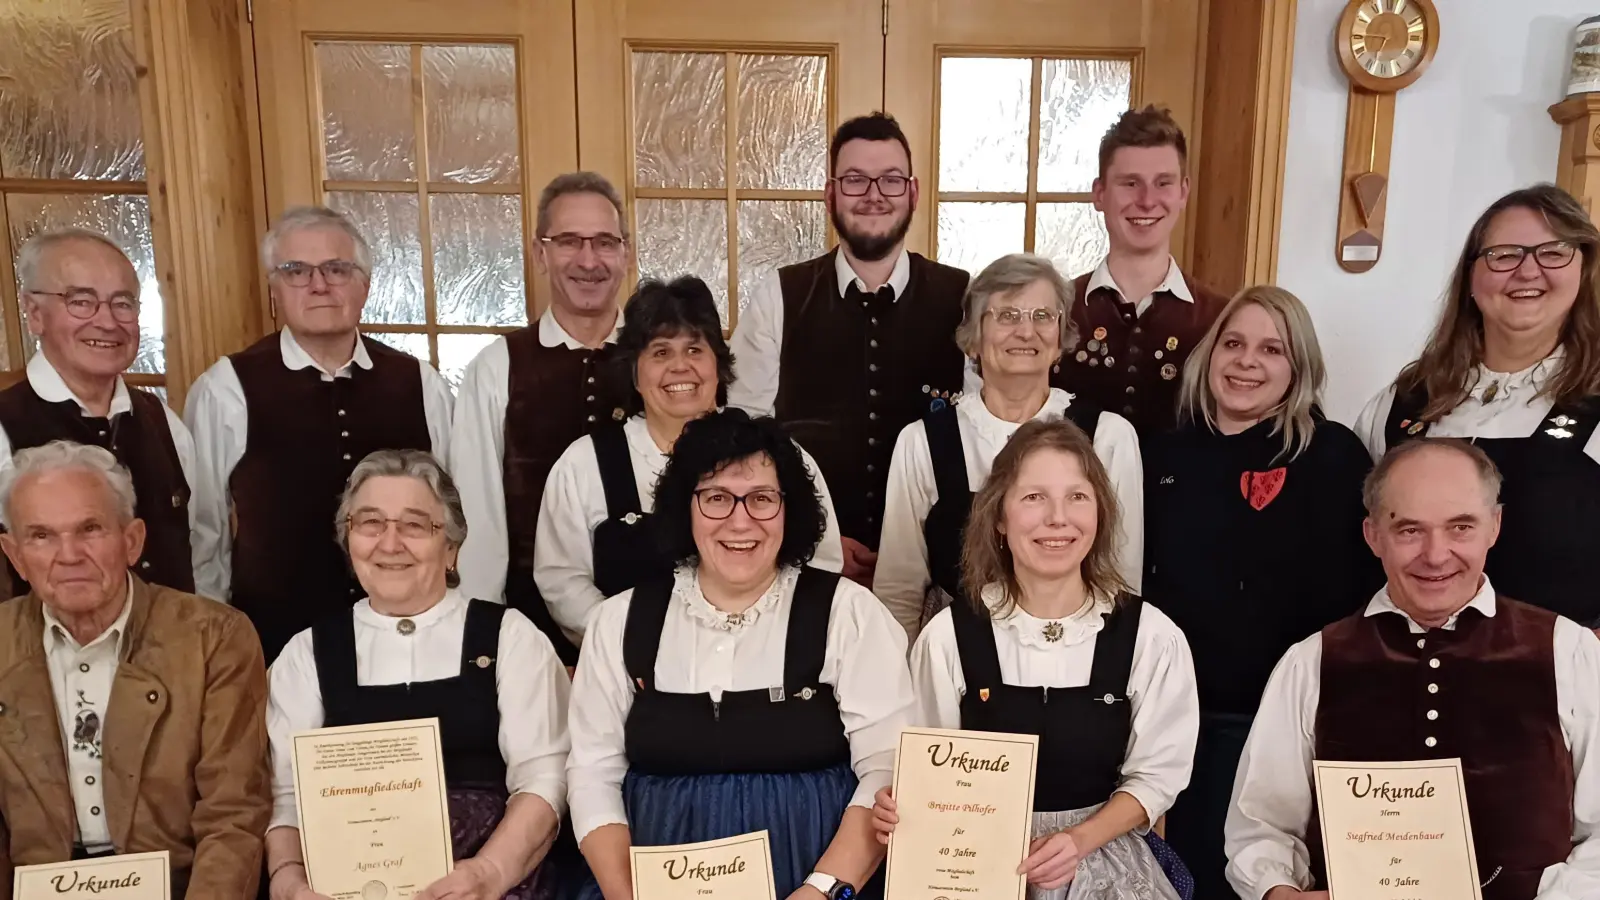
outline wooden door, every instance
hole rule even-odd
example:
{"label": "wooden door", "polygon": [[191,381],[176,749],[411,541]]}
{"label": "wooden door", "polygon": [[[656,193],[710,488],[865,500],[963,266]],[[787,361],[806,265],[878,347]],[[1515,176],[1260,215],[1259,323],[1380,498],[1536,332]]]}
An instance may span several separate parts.
{"label": "wooden door", "polygon": [[[1005,253],[1026,250],[1049,256],[1069,278],[1091,269],[1107,251],[1103,221],[1092,206],[1089,192],[1098,167],[1097,142],[1119,114],[1133,104],[1156,103],[1167,107],[1190,135],[1192,172],[1201,52],[1202,0],[941,0],[890,4],[886,41],[885,105],[908,132],[923,198],[909,237],[911,248],[974,271]],[[1180,220],[1173,240],[1180,262],[1185,260],[1186,225]]]}
{"label": "wooden door", "polygon": [[833,241],[822,202],[830,134],[840,120],[881,108],[883,93],[883,1],[875,0],[585,0],[575,4],[577,87],[581,164],[611,177],[629,199],[638,270],[642,276],[696,273],[712,287],[730,330],[755,285],[777,267],[822,253]]}
{"label": "wooden door", "polygon": [[572,4],[567,0],[256,0],[254,31],[263,139],[263,166],[269,216],[296,204],[323,203],[351,214],[373,248],[372,288],[362,326],[370,335],[430,361],[454,383],[472,357],[498,334],[524,324],[543,306],[544,283],[534,275],[526,248],[533,233],[538,192],[553,175],[577,168],[577,123],[573,91]]}

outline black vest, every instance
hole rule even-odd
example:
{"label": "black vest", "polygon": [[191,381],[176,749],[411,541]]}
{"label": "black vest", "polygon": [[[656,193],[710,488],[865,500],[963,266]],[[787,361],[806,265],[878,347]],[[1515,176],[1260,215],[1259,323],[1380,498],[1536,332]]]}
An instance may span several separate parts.
{"label": "black vest", "polygon": [[607,519],[596,527],[593,534],[593,568],[595,586],[608,598],[649,580],[672,577],[673,563],[664,555],[651,515],[644,513],[633,469],[631,456],[623,426],[617,425],[601,429],[591,435],[607,507]]}

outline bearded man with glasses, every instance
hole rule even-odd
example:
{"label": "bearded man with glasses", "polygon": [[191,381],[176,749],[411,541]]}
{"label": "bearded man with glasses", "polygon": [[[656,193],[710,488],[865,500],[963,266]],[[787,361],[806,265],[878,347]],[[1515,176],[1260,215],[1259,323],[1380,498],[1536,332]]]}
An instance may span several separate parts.
{"label": "bearded man with glasses", "polygon": [[426,450],[440,457],[447,453],[452,402],[449,386],[429,364],[359,333],[359,325],[369,294],[372,265],[369,244],[346,215],[323,207],[300,207],[285,212],[264,238],[261,250],[271,296],[285,327],[241,352],[222,358],[197,380],[188,397],[184,416],[196,436],[201,467],[231,507],[233,530],[224,532],[218,562],[230,581],[225,598],[251,617],[270,665],[292,636],[335,609],[344,609],[363,595],[330,529],[345,481],[364,456],[379,449]]}
{"label": "bearded man with glasses", "polygon": [[[215,560],[224,522],[215,494],[197,466],[196,444],[180,419],[153,393],[127,385],[122,375],[134,364],[140,347],[140,283],[138,273],[121,248],[105,235],[79,227],[42,231],[23,244],[18,259],[20,298],[30,333],[38,339],[38,350],[27,365],[26,378],[0,393],[0,467],[10,466],[13,453],[61,439],[108,449],[130,471],[138,496],[138,513],[149,533],[134,568],[142,579],[178,590],[220,597],[227,583]],[[27,593],[30,586],[11,568],[6,569],[12,584],[4,597]]]}

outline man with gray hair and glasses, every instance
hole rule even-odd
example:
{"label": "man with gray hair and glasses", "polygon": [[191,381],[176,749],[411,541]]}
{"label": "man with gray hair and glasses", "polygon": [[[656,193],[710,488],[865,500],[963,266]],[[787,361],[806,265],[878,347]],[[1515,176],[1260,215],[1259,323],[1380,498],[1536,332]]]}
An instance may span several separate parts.
{"label": "man with gray hair and glasses", "polygon": [[442,457],[447,452],[452,400],[448,384],[429,364],[359,333],[372,277],[371,249],[347,216],[325,207],[298,207],[284,212],[265,237],[260,250],[271,297],[283,324],[279,332],[217,362],[197,380],[188,397],[184,416],[196,438],[201,466],[231,506],[233,529],[223,537],[219,564],[231,581],[227,599],[252,618],[270,663],[292,636],[332,611],[347,607],[363,595],[328,527],[346,480],[361,458],[378,449],[421,449]]}
{"label": "man with gray hair and glasses", "polygon": [[129,570],[142,554],[147,525],[137,517],[133,478],[106,448],[56,441],[21,451],[0,474],[0,548],[33,587],[29,594],[0,605],[0,896],[11,896],[14,867],[153,851],[169,853],[172,898],[246,898],[256,891],[271,800],[265,711],[268,684],[259,642],[246,616],[216,601],[146,582]]}
{"label": "man with gray hair and glasses", "polygon": [[[134,267],[120,247],[103,234],[79,227],[41,231],[22,244],[17,269],[22,310],[39,347],[28,364],[25,379],[0,393],[0,466],[8,465],[13,452],[61,439],[107,448],[129,471],[138,490],[138,512],[148,536],[135,567],[143,579],[184,591],[222,598],[227,582],[215,560],[224,525],[216,492],[197,465],[195,442],[181,420],[153,393],[129,386],[122,376],[136,359],[140,343],[140,282]],[[28,585],[10,570],[12,585],[5,597],[28,592]]]}

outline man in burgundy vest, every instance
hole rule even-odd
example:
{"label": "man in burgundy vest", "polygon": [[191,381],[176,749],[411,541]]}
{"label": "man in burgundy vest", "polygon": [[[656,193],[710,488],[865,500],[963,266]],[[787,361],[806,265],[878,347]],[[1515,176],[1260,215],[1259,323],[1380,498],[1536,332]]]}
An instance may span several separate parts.
{"label": "man in burgundy vest", "polygon": [[1170,251],[1171,234],[1189,196],[1186,138],[1167,111],[1150,107],[1125,113],[1103,137],[1099,151],[1099,174],[1092,186],[1095,207],[1104,214],[1110,252],[1095,270],[1076,279],[1073,315],[1078,343],[1066,349],[1052,379],[1053,386],[1081,395],[1100,408],[1121,413],[1141,431],[1170,429],[1176,422],[1176,399],[1184,364],[1192,348],[1213,323],[1228,300],[1183,275]]}
{"label": "man in burgundy vest", "polygon": [[[1389,581],[1361,613],[1335,623],[1290,649],[1273,674],[1245,749],[1226,827],[1229,880],[1240,896],[1276,900],[1327,896],[1329,873],[1313,793],[1311,759],[1365,762],[1460,758],[1479,881],[1485,900],[1570,900],[1600,895],[1600,640],[1576,622],[1497,594],[1482,569],[1500,528],[1499,475],[1486,454],[1468,442],[1420,438],[1391,450],[1369,476],[1366,489],[1368,542],[1382,562]],[[1388,896],[1373,886],[1339,882],[1340,896]],[[1359,781],[1328,788],[1362,793],[1371,787]],[[1409,830],[1401,800],[1393,825],[1397,831]],[[1404,858],[1409,845],[1396,840],[1393,853]],[[1403,772],[1388,778],[1413,787]],[[1395,877],[1417,874],[1397,865]]]}
{"label": "man in burgundy vest", "polygon": [[[183,591],[221,598],[227,583],[214,563],[223,519],[215,491],[201,477],[191,434],[156,394],[126,385],[122,374],[134,364],[139,350],[140,277],[124,252],[104,234],[74,227],[39,233],[21,247],[18,268],[21,298],[29,329],[39,339],[39,348],[27,366],[26,378],[0,393],[0,465],[8,465],[14,452],[62,439],[108,449],[133,474],[137,516],[144,521],[148,537],[134,569],[144,580]],[[11,581],[3,597],[26,593],[30,587],[8,565],[2,574]]]}
{"label": "man in burgundy vest", "polygon": [[577,648],[555,624],[533,579],[535,530],[547,474],[568,446],[601,425],[623,419],[623,387],[611,364],[619,317],[618,295],[631,263],[622,202],[614,186],[599,174],[580,172],[558,176],[541,192],[534,257],[550,288],[551,304],[538,321],[491,343],[470,363],[464,376],[453,427],[451,469],[461,492],[469,532],[460,554],[461,588],[470,597],[505,602],[529,616],[551,640],[566,665],[576,665]]}
{"label": "man in burgundy vest", "polygon": [[367,454],[380,449],[421,449],[444,458],[449,433],[451,400],[448,386],[431,366],[358,332],[370,285],[372,251],[348,217],[324,207],[300,207],[285,212],[265,237],[261,250],[271,295],[284,327],[247,348],[220,360],[195,381],[184,411],[199,448],[202,466],[231,502],[233,527],[221,558],[230,573],[230,602],[252,618],[269,664],[293,636],[327,614],[365,596],[334,538],[334,516],[348,475]]}
{"label": "man in burgundy vest", "polygon": [[906,138],[892,116],[876,113],[843,123],[832,138],[825,202],[841,244],[822,256],[784,268],[758,286],[741,316],[732,340],[737,378],[729,390],[729,403],[758,415],[775,415],[815,459],[832,490],[845,547],[844,575],[870,586],[881,530],[889,463],[900,429],[956,399],[963,388],[964,358],[954,339],[969,274],[905,250],[905,238],[920,195]]}

